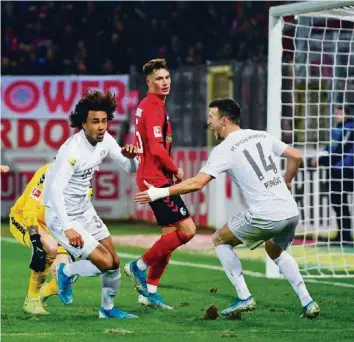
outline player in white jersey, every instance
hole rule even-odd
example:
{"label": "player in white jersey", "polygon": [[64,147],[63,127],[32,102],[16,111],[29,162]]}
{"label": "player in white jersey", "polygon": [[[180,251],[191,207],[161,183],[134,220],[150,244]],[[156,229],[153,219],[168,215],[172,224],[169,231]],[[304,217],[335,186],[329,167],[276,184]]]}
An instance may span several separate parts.
{"label": "player in white jersey", "polygon": [[[212,150],[206,164],[195,177],[184,181],[168,188],[155,188],[149,184],[149,190],[138,193],[134,197],[137,202],[144,203],[170,196],[184,194],[200,190],[220,173],[225,172],[231,177],[233,182],[238,184],[249,206],[248,210],[230,218],[228,223],[214,233],[213,240],[216,252],[228,277],[236,289],[238,296],[229,308],[222,311],[222,315],[231,316],[236,313],[255,309],[256,304],[246,284],[242,271],[240,260],[234,252],[232,248],[243,243],[252,250],[265,241],[265,248],[269,256],[278,266],[285,277],[298,295],[303,307],[302,317],[316,317],[319,313],[319,307],[312,299],[307,290],[297,264],[293,257],[285,251],[292,241],[298,221],[299,215],[296,203],[289,190],[292,181],[302,160],[302,156],[299,151],[287,145],[265,131],[243,130],[239,126],[241,112],[239,106],[234,100],[226,98],[212,101],[209,105],[208,124],[214,132],[216,138],[223,141]],[[283,179],[275,163],[275,157],[281,157],[287,158],[287,168]]]}
{"label": "player in white jersey", "polygon": [[88,196],[88,191],[93,174],[97,171],[104,158],[109,157],[115,161],[118,166],[129,172],[136,172],[138,164],[136,158],[136,149],[132,144],[121,148],[115,140],[107,131],[108,121],[113,119],[113,114],[116,108],[115,96],[110,92],[103,94],[98,91],[87,92],[77,104],[70,116],[71,126],[80,130],[63,144],[59,150],[54,161],[47,171],[44,186],[43,202],[46,206],[46,223],[53,237],[76,258],[80,256],[81,260],[70,264],[60,264],[57,269],[58,293],[60,300],[65,304],[71,304],[73,300],[71,284],[73,276],[94,276],[101,275],[102,293],[102,303],[99,309],[99,318],[135,318],[136,316],[125,312],[114,306],[114,299],[120,285],[120,259],[115,251],[112,239],[106,226],[98,216]]}

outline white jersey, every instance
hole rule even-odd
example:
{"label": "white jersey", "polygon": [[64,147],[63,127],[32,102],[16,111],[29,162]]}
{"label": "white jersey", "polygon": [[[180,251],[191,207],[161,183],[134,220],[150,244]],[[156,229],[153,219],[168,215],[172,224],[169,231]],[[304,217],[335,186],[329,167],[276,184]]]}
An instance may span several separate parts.
{"label": "white jersey", "polygon": [[228,135],[225,140],[213,149],[206,164],[200,171],[214,177],[223,172],[229,174],[233,182],[239,185],[249,207],[248,211],[251,218],[257,218],[266,220],[277,221],[284,220],[295,216],[299,214],[297,205],[286,185],[282,176],[275,163],[275,157],[280,157],[287,147],[287,145],[265,131],[245,130],[241,129]]}
{"label": "white jersey", "polygon": [[94,146],[90,144],[85,135],[83,130],[82,130],[68,139],[60,148],[55,159],[47,171],[45,176],[43,202],[48,207],[53,208],[59,220],[60,225],[64,230],[69,229],[69,217],[80,215],[87,209],[90,202],[88,191],[90,186],[90,182],[94,174],[98,169],[104,158],[108,156],[117,162],[119,166],[123,168],[128,172],[136,172],[138,164],[135,158],[130,160],[121,154],[121,148],[113,137],[106,131],[103,141],[98,143]]}

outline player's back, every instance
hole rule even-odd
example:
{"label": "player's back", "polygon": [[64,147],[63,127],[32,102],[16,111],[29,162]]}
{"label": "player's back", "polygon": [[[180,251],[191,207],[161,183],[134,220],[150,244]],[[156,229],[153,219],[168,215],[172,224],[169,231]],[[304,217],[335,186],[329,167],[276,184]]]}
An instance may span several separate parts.
{"label": "player's back", "polygon": [[39,221],[44,222],[44,207],[41,203],[41,198],[43,190],[43,186],[46,172],[51,164],[49,163],[37,170],[26,187],[22,194],[11,209],[10,214],[12,216],[20,214],[26,209],[32,209],[37,212],[37,217]]}
{"label": "player's back", "polygon": [[285,150],[287,145],[283,143],[268,133],[263,131],[247,130],[241,130],[232,133],[215,149],[227,159],[229,167],[227,172],[235,183],[239,185],[249,206],[249,211],[253,218],[257,218],[275,221],[283,220],[298,215],[298,211],[296,203],[287,187],[281,174],[276,164],[276,157],[279,157]]}
{"label": "player's back", "polygon": [[136,144],[138,148],[139,167],[137,173],[137,183],[141,191],[146,188],[143,183],[144,179],[154,186],[159,187],[169,183],[171,183],[173,175],[168,172],[162,164],[159,158],[155,157],[153,149],[155,144],[162,144],[168,153],[170,154],[172,139],[172,132],[170,123],[164,106],[164,102],[155,95],[150,92],[140,103],[136,112]]}

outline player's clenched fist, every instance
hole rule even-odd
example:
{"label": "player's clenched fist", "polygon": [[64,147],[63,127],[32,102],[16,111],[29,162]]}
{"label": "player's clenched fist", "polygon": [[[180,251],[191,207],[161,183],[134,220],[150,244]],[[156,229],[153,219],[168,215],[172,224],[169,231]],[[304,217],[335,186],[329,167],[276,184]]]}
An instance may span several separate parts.
{"label": "player's clenched fist", "polygon": [[174,175],[176,179],[176,183],[179,183],[183,181],[184,173],[184,171],[180,168],[178,168],[178,172]]}
{"label": "player's clenched fist", "polygon": [[81,235],[76,231],[73,229],[69,229],[65,231],[65,234],[69,241],[70,245],[74,246],[72,247],[82,248],[84,244],[84,242]]}
{"label": "player's clenched fist", "polygon": [[137,155],[137,146],[135,146],[131,144],[126,144],[121,150],[122,155],[127,158],[132,159]]}

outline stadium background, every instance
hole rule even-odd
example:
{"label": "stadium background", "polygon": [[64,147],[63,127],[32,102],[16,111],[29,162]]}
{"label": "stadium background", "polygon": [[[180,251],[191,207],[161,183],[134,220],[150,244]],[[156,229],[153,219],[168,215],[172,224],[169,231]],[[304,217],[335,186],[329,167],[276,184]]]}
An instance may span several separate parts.
{"label": "stadium background", "polygon": [[[165,57],[170,67],[173,81],[171,94],[168,98],[167,104],[173,128],[173,157],[177,164],[185,170],[186,177],[191,177],[199,170],[214,142],[206,129],[207,101],[218,96],[230,96],[240,102],[243,110],[242,128],[266,129],[267,89],[268,8],[285,2],[164,2],[160,3],[138,2],[6,2],[2,3],[2,148],[1,153],[2,163],[11,165],[11,172],[1,177],[2,217],[6,217],[13,202],[20,194],[33,173],[40,165],[51,161],[57,149],[73,131],[68,127],[67,116],[86,88],[112,89],[118,98],[118,109],[110,130],[120,143],[131,142],[134,137],[134,117],[136,106],[147,90],[141,68],[145,61],[155,57]],[[135,188],[134,179],[119,171],[115,171],[107,160],[93,181],[95,206],[102,217],[108,219],[154,220],[149,206],[136,206],[130,198]],[[220,227],[234,211],[245,208],[243,199],[228,177],[222,177],[199,193],[186,196],[186,201],[198,225]],[[319,197],[322,212],[317,215],[311,209],[310,219],[327,226],[335,224],[326,192]],[[292,142],[292,112],[289,106],[283,106],[283,115],[290,120],[282,120],[284,142]],[[294,193],[298,203],[313,203],[312,194],[300,180],[295,186]],[[291,87],[290,82],[284,82],[283,87]],[[285,48],[292,43],[284,39]],[[209,198],[217,198],[217,204],[211,202]],[[290,101],[284,94],[284,103]],[[303,178],[303,169],[298,177]],[[313,172],[309,172],[308,177],[312,178]]]}
{"label": "stadium background", "polygon": [[[321,306],[321,318],[314,323],[299,320],[299,301],[283,279],[265,279],[264,251],[260,248],[252,252],[244,248],[238,248],[247,281],[259,304],[256,314],[237,322],[221,320],[205,322],[203,314],[210,303],[224,309],[234,298],[233,290],[213,251],[209,230],[200,230],[192,242],[174,254],[159,289],[167,302],[176,308],[175,312],[148,311],[137,306],[136,295],[129,281],[124,279],[117,299],[122,308],[140,315],[138,322],[104,322],[97,320],[97,305],[100,295],[99,278],[81,278],[74,286],[75,305],[68,308],[60,304],[56,297],[48,300],[49,318],[34,318],[24,315],[21,310],[28,283],[30,251],[15,243],[8,231],[8,212],[32,175],[41,165],[51,161],[59,147],[73,131],[68,124],[68,114],[86,88],[111,89],[116,93],[119,105],[110,131],[120,143],[131,142],[134,137],[135,109],[140,99],[145,96],[146,88],[141,68],[148,59],[165,56],[169,64],[172,77],[172,89],[167,105],[173,128],[173,158],[188,178],[197,173],[215,142],[208,132],[206,124],[208,101],[215,97],[228,95],[240,102],[243,110],[242,128],[267,129],[268,15],[269,7],[285,3],[279,1],[185,2],[63,2],[1,1],[1,7],[1,97],[1,163],[10,165],[11,173],[1,175],[1,256],[1,336],[3,341],[64,341],[116,339],[123,335],[126,340],[171,341],[196,341],[233,339],[250,341],[299,340],[347,341],[353,338],[353,279],[306,279],[309,289]],[[93,180],[94,204],[101,217],[107,222],[123,263],[139,255],[158,238],[159,230],[153,225],[143,225],[141,221],[154,221],[148,206],[135,206],[131,198],[135,190],[135,178],[117,170],[108,159]],[[201,192],[184,196],[198,226],[220,227],[230,215],[245,208],[245,204],[238,190],[226,176],[221,175]],[[335,216],[329,204],[329,194],[325,174],[301,166],[292,191],[307,225],[336,230]],[[282,96],[282,140],[307,150],[307,157],[311,157],[311,148],[319,142],[303,127],[313,127],[303,119],[294,119],[294,112],[304,117],[304,96],[299,94],[294,98],[285,91]],[[352,249],[306,247],[313,240],[299,239],[294,256],[305,255],[304,274],[312,276],[312,265],[343,265],[346,271],[353,272]],[[353,94],[354,85],[338,82],[333,102],[340,103]],[[283,89],[291,91],[293,87],[291,67],[283,66]],[[321,141],[329,140],[330,120],[322,120]],[[331,115],[332,106],[320,106],[317,112],[318,117]],[[329,104],[324,92],[312,95],[311,103],[317,103],[319,97]],[[335,61],[328,60],[322,72],[329,76]],[[284,49],[293,49],[293,40],[283,39]],[[285,33],[291,38],[295,35],[291,26]],[[285,53],[283,62],[292,60],[292,55]],[[314,66],[311,71],[316,77],[320,69]],[[315,60],[310,60],[312,66],[322,62]],[[129,219],[133,224],[118,222]],[[336,73],[343,71],[335,65]],[[301,83],[296,90],[303,90]]]}
{"label": "stadium background", "polygon": [[[263,130],[266,126],[267,35],[269,2],[167,2],[159,3],[137,2],[2,2],[2,155],[2,163],[11,164],[11,173],[2,176],[2,217],[6,216],[13,202],[20,194],[31,175],[40,165],[51,161],[57,149],[73,131],[68,129],[67,116],[75,103],[86,88],[112,89],[118,98],[118,108],[115,121],[110,125],[110,130],[120,143],[133,141],[134,133],[134,116],[136,107],[140,99],[145,96],[146,86],[141,70],[143,63],[154,57],[166,57],[173,77],[172,91],[167,103],[173,129],[174,160],[184,169],[187,177],[194,175],[206,159],[209,144],[206,123],[207,103],[214,96],[231,96],[240,101],[243,108],[243,126]],[[93,181],[95,207],[103,218],[118,219],[153,219],[152,212],[145,206],[135,207],[130,198],[135,181],[122,172],[115,172],[108,160]],[[208,189],[198,194],[189,196],[187,201],[198,224],[214,226],[224,221],[224,215],[215,223],[214,206],[209,203]],[[222,186],[224,195],[231,200],[235,199],[239,202],[239,195],[232,196],[231,184],[228,179]]]}

